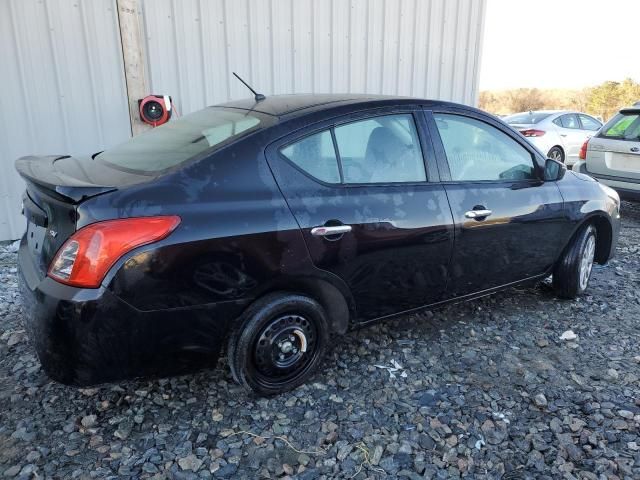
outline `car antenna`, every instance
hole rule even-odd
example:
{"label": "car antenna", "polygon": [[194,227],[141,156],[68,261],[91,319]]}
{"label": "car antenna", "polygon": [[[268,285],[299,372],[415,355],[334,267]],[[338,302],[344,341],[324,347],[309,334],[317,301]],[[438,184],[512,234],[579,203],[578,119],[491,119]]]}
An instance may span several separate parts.
{"label": "car antenna", "polygon": [[265,99],[265,95],[258,93],[246,82],[236,73],[232,72],[234,76],[246,86],[254,95],[256,102],[258,102]]}

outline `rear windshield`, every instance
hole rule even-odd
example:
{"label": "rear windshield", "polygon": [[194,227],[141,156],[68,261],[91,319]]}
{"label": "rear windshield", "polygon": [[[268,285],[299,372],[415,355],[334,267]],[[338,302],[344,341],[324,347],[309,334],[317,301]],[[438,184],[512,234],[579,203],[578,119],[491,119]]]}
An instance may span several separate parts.
{"label": "rear windshield", "polygon": [[505,117],[503,120],[509,124],[534,124],[539,122],[543,120],[551,115],[550,113],[532,112],[525,112],[523,113],[518,113]]}
{"label": "rear windshield", "polygon": [[619,113],[615,116],[604,126],[600,135],[599,136],[607,138],[612,138],[628,140],[640,140],[640,112],[634,112],[632,113]]}
{"label": "rear windshield", "polygon": [[133,138],[126,142],[100,153],[96,158],[114,166],[138,172],[158,172],[175,166],[214,146],[227,143],[246,134],[260,125],[260,119],[248,111],[226,109],[217,107],[208,108],[180,117]]}

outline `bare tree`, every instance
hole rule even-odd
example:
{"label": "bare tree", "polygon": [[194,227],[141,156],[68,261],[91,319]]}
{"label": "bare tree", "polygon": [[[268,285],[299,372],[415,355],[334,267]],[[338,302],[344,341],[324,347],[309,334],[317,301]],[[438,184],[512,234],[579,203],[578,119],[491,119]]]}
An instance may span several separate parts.
{"label": "bare tree", "polygon": [[509,92],[508,97],[508,103],[509,107],[512,112],[517,112],[541,109],[544,105],[544,101],[542,93],[538,89],[534,88],[533,89],[521,88]]}

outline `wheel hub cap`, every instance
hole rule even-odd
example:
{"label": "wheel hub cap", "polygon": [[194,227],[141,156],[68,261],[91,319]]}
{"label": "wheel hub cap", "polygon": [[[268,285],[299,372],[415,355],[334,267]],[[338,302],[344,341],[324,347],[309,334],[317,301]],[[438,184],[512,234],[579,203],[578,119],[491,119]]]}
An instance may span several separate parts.
{"label": "wheel hub cap", "polygon": [[593,265],[595,250],[595,239],[592,234],[588,239],[584,249],[582,258],[580,264],[580,286],[582,290],[586,289]]}

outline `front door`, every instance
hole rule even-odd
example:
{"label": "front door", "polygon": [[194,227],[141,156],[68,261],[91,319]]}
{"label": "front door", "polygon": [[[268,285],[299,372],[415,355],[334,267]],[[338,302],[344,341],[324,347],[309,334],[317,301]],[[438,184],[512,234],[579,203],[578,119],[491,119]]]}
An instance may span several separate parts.
{"label": "front door", "polygon": [[359,320],[363,321],[396,313],[439,301],[444,295],[453,243],[453,221],[443,186],[429,181],[437,178],[436,168],[425,168],[424,155],[433,162],[433,149],[427,137],[423,116],[413,111],[396,111],[349,120],[348,124],[332,122],[270,146],[267,151],[268,161],[289,206],[303,232],[312,260],[317,267],[341,277],[349,287],[355,300]]}
{"label": "front door", "polygon": [[541,182],[540,169],[531,150],[491,119],[450,112],[426,113],[439,136],[433,140],[440,153],[443,175],[449,177],[444,184],[451,207],[456,228],[454,254],[451,265],[450,297],[475,293],[539,275],[549,270],[566,235],[566,222],[563,218],[563,199],[555,182]]}

